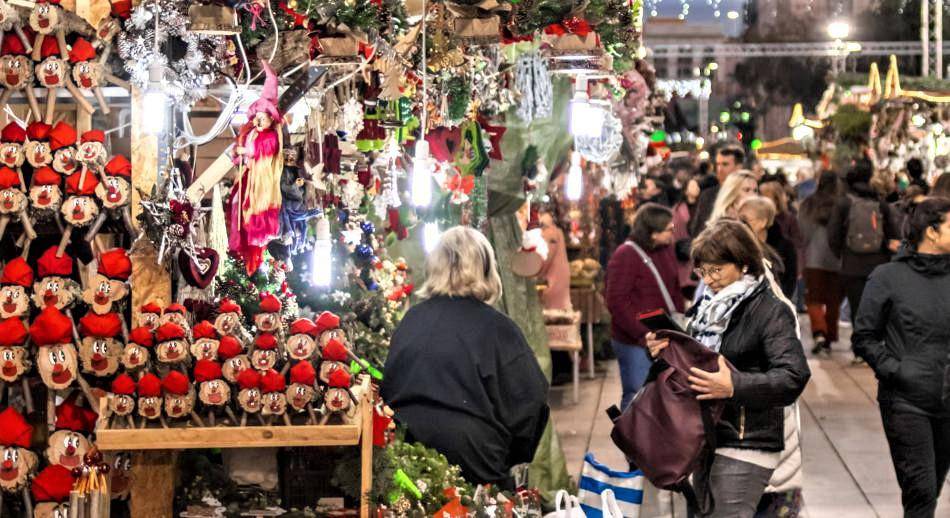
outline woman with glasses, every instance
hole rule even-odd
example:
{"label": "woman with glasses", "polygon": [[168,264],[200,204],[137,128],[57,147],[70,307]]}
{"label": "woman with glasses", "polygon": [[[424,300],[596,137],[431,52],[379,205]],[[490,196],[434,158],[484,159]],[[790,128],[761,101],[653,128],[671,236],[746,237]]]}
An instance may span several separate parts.
{"label": "woman with glasses", "polygon": [[[691,309],[688,331],[697,341],[722,355],[735,369],[729,369],[721,358],[718,372],[706,372],[694,368],[689,380],[698,400],[726,400],[725,410],[716,429],[716,450],[712,464],[694,474],[694,484],[699,491],[708,490],[715,499],[715,509],[708,517],[751,518],[781,457],[784,446],[784,409],[798,398],[811,375],[798,336],[794,310],[774,292],[765,273],[762,247],[746,225],[736,220],[722,219],[709,226],[694,242],[692,257],[697,265],[696,272],[707,287],[697,304]],[[654,358],[669,345],[668,340],[658,340],[650,333],[646,338],[647,347]]]}
{"label": "woman with glasses", "polygon": [[[647,203],[636,212],[631,234],[626,242],[617,248],[608,264],[606,283],[606,303],[611,316],[611,329],[612,345],[619,363],[622,385],[622,409],[626,407],[643,384],[652,364],[645,348],[644,338],[648,330],[638,319],[639,313],[659,309],[682,312],[683,306],[678,276],[677,263],[673,246],[674,227],[672,210],[657,204]],[[675,308],[669,308],[668,299]]]}

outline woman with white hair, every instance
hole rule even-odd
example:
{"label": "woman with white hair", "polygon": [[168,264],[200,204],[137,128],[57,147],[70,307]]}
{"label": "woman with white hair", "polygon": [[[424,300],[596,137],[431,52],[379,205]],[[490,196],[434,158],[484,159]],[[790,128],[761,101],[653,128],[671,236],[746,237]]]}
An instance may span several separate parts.
{"label": "woman with white hair", "polygon": [[459,226],[446,231],[427,260],[427,279],[419,295],[424,299],[408,311],[392,338],[381,391],[382,397],[395,412],[396,419],[407,428],[407,439],[418,441],[439,451],[451,462],[460,466],[464,477],[472,483],[492,483],[508,489],[515,489],[509,468],[532,460],[549,416],[547,401],[548,383],[521,331],[512,320],[491,306],[501,295],[502,287],[491,245],[485,236],[472,228]]}

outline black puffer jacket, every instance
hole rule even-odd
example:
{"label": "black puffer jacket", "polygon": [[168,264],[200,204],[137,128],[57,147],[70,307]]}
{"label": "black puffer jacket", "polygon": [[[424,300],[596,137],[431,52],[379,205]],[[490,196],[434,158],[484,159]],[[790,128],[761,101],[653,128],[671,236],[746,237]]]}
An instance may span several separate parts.
{"label": "black puffer jacket", "polygon": [[783,408],[795,402],[807,384],[810,374],[802,344],[797,336],[796,321],[791,309],[773,293],[768,282],[762,282],[756,290],[735,309],[723,337],[720,353],[739,371],[733,373],[734,395],[727,403],[717,430],[717,447],[725,447],[774,451],[782,451],[784,447]]}
{"label": "black puffer jacket", "polygon": [[950,414],[947,398],[950,393],[949,381],[945,377],[950,351],[950,323],[946,312],[950,304],[950,255],[927,255],[904,250],[890,263],[880,266],[872,273],[863,295],[852,339],[855,352],[869,364],[880,380],[878,398],[882,404],[891,404],[908,411],[946,416]]}

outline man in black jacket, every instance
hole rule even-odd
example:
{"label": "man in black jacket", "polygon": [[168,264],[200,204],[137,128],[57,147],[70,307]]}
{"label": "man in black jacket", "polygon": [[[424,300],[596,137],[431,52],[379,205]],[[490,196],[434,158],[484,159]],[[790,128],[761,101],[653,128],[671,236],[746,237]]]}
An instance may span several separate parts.
{"label": "man in black jacket", "polygon": [[932,198],[920,203],[908,222],[906,246],[894,261],[874,270],[865,289],[852,338],[855,351],[874,371],[879,381],[878,399],[896,473],[901,488],[905,518],[932,518],[950,465],[950,324],[946,314],[950,289],[950,199]]}
{"label": "man in black jacket", "polygon": [[718,184],[703,190],[697,202],[697,206],[695,215],[689,224],[689,233],[691,237],[696,237],[706,228],[706,224],[712,213],[721,185],[728,176],[742,169],[745,158],[745,153],[741,148],[730,146],[719,150],[716,156],[716,176]]}

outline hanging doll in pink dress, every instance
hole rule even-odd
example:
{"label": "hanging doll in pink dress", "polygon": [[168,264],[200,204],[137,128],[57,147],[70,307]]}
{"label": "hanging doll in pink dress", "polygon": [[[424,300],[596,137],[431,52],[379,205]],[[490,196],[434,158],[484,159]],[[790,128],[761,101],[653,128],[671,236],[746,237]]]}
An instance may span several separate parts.
{"label": "hanging doll in pink dress", "polygon": [[261,63],[267,77],[260,98],[248,108],[248,121],[238,135],[235,150],[235,162],[239,168],[239,179],[231,192],[229,214],[229,249],[245,261],[248,275],[252,274],[261,266],[263,252],[268,243],[279,235],[279,214],[281,207],[280,181],[283,169],[282,115],[277,107],[277,77],[266,61]]}

